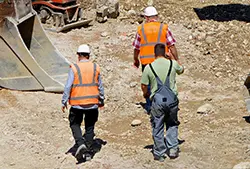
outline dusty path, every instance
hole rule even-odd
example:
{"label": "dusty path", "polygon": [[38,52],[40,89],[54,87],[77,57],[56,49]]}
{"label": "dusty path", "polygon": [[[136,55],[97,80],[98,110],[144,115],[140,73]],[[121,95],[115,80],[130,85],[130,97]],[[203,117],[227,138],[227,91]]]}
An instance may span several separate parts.
{"label": "dusty path", "polygon": [[[67,113],[61,113],[60,108],[61,95],[41,92],[28,92],[10,91],[4,89],[0,90],[0,105],[1,109],[0,120],[0,168],[11,168],[15,169],[36,168],[53,169],[92,168],[117,169],[128,168],[138,169],[145,168],[198,168],[206,169],[217,168],[228,169],[242,161],[250,161],[250,126],[242,117],[247,115],[243,99],[243,89],[242,85],[244,76],[250,71],[250,51],[243,42],[246,38],[245,44],[250,44],[250,30],[249,23],[234,21],[219,23],[211,20],[201,21],[196,18],[190,19],[195,15],[188,9],[183,20],[175,22],[169,18],[165,19],[171,23],[170,27],[177,40],[177,47],[180,53],[180,57],[186,68],[186,72],[177,79],[179,90],[180,106],[181,110],[179,114],[181,124],[179,129],[180,133],[179,138],[186,141],[180,145],[181,150],[180,157],[174,160],[167,159],[163,164],[153,160],[150,150],[152,143],[149,118],[137,103],[144,100],[141,96],[139,78],[141,72],[132,67],[132,43],[137,25],[133,24],[126,20],[121,22],[110,20],[104,24],[96,24],[92,27],[73,30],[65,34],[61,33],[57,34],[48,32],[49,37],[62,54],[72,62],[76,61],[75,52],[79,44],[86,43],[90,44],[93,50],[92,58],[101,65],[106,97],[106,108],[100,112],[100,117],[96,127],[96,137],[107,142],[95,156],[91,162],[77,164],[74,156],[64,154],[73,144],[73,140],[67,119]],[[196,113],[198,107],[206,103],[211,104],[214,108],[214,112],[204,115]],[[130,124],[133,119],[142,119],[142,125],[137,127],[131,127]],[[204,33],[211,38],[217,45],[209,44],[209,39],[198,38]],[[237,59],[231,49],[235,44],[238,48],[234,50],[238,53]],[[232,31],[236,37],[234,42],[227,41],[232,35]],[[180,13],[174,17],[181,17]],[[189,9],[190,3],[185,8]],[[243,31],[237,32],[238,28]]]}

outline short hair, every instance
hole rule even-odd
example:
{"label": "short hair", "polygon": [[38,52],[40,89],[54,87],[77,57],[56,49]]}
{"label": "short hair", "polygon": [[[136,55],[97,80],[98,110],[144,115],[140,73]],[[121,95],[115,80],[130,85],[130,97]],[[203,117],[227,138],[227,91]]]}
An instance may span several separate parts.
{"label": "short hair", "polygon": [[81,57],[89,57],[91,55],[89,53],[77,52],[77,54]]}
{"label": "short hair", "polygon": [[161,43],[159,43],[155,45],[154,50],[155,56],[165,56],[165,48],[166,48],[165,44]]}

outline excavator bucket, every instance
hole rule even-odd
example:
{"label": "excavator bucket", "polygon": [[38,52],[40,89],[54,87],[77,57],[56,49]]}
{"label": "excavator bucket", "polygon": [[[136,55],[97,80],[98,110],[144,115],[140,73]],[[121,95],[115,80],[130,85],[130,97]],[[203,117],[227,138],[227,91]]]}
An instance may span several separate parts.
{"label": "excavator bucket", "polygon": [[0,0],[0,70],[0,86],[6,88],[17,90],[43,90],[49,92],[62,92],[66,81],[68,69],[69,69],[69,63],[58,51],[52,44],[46,35],[37,16],[36,12],[32,9],[31,0]]}
{"label": "excavator bucket", "polygon": [[244,84],[248,90],[248,95],[245,99],[245,100],[247,107],[248,112],[250,113],[250,73],[249,73],[246,79]]}

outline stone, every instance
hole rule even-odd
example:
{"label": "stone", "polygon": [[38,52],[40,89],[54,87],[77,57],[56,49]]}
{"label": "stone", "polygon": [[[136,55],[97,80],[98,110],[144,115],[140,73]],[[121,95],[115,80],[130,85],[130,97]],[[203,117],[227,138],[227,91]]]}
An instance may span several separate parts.
{"label": "stone", "polygon": [[213,106],[210,104],[207,103],[203,105],[198,108],[197,111],[198,114],[209,114],[214,112]]}
{"label": "stone", "polygon": [[129,17],[132,17],[137,15],[136,11],[131,9],[131,10],[128,11],[127,14]]}
{"label": "stone", "polygon": [[233,167],[233,169],[250,169],[250,162],[242,162],[238,164]]}
{"label": "stone", "polygon": [[141,125],[142,121],[138,119],[136,119],[132,121],[131,126],[137,126]]}
{"label": "stone", "polygon": [[107,21],[107,17],[109,13],[108,12],[109,8],[107,6],[103,6],[99,8],[97,8],[96,13],[96,20],[100,23],[106,22]]}
{"label": "stone", "polygon": [[101,37],[107,37],[108,36],[108,32],[102,32],[101,35]]}
{"label": "stone", "polygon": [[117,18],[119,15],[119,0],[108,0],[108,17],[111,18]]}
{"label": "stone", "polygon": [[136,87],[137,83],[138,82],[131,82],[130,84],[130,88],[132,88]]}
{"label": "stone", "polygon": [[248,40],[244,39],[243,44],[246,45],[248,44]]}
{"label": "stone", "polygon": [[201,46],[202,44],[202,42],[196,42],[195,45],[197,46]]}
{"label": "stone", "polygon": [[220,72],[218,72],[214,75],[217,77],[221,77],[222,75],[222,73]]}
{"label": "stone", "polygon": [[112,68],[108,66],[106,68],[107,72],[113,71],[112,70]]}
{"label": "stone", "polygon": [[206,43],[211,44],[214,42],[214,38],[210,36],[209,36],[205,39]]}
{"label": "stone", "polygon": [[199,40],[204,40],[206,37],[206,33],[200,33],[197,38]]}

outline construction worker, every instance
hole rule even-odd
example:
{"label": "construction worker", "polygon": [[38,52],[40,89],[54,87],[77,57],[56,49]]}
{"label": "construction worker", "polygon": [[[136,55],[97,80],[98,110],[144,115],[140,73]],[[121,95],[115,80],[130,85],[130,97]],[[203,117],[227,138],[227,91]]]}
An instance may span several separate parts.
{"label": "construction worker", "polygon": [[[143,93],[144,98],[149,98],[152,102],[150,114],[152,129],[152,134],[154,142],[153,151],[154,159],[163,162],[166,157],[166,153],[170,158],[174,158],[178,157],[179,148],[178,147],[178,128],[179,122],[177,117],[178,107],[179,102],[177,96],[176,78],[176,73],[179,74],[183,73],[184,69],[181,65],[179,61],[172,60],[166,58],[165,53],[166,48],[164,44],[158,44],[154,47],[155,55],[155,61],[150,64],[146,66],[142,74],[141,82],[141,86]],[[166,124],[166,136],[164,139],[164,124]],[[151,94],[148,89],[147,85],[151,85]]]}
{"label": "construction worker", "polygon": [[[163,43],[166,44],[166,54],[167,54],[176,60],[178,60],[178,56],[177,51],[175,47],[175,42],[176,42],[172,35],[171,31],[169,30],[168,25],[158,22],[158,13],[156,9],[152,6],[150,6],[144,9],[144,14],[146,21],[146,22],[139,26],[137,30],[136,37],[133,43],[134,49],[134,66],[138,68],[139,68],[141,62],[142,67],[142,71],[143,71],[146,65],[151,63],[155,60],[154,53],[154,48],[155,44],[159,43]],[[146,109],[147,113],[149,113],[151,104],[150,100],[146,99],[145,111]],[[140,62],[139,59],[139,55],[140,57]],[[150,85],[149,88],[150,90]]]}
{"label": "construction worker", "polygon": [[[77,160],[81,160],[85,156],[86,160],[90,160],[93,154],[91,154],[93,142],[94,135],[94,130],[95,124],[98,119],[98,107],[104,107],[104,90],[101,79],[99,66],[89,60],[90,54],[90,49],[88,45],[83,44],[78,47],[77,53],[79,62],[70,66],[69,74],[63,95],[62,100],[62,111],[64,112],[67,107],[67,100],[71,106],[69,116],[70,127],[72,131],[73,136],[75,140],[75,145],[77,148],[75,155]],[[80,127],[84,117],[85,131],[84,137]]]}

